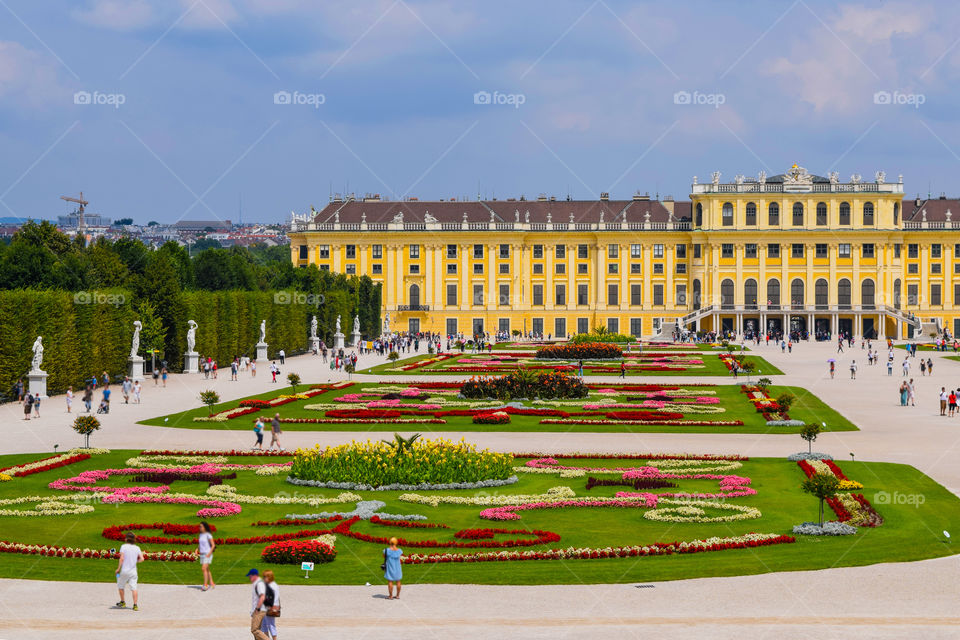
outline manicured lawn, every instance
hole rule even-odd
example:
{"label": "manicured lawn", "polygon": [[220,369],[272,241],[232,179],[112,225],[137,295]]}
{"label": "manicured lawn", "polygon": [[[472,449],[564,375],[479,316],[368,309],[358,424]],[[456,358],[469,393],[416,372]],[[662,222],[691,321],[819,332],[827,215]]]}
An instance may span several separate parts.
{"label": "manicured lawn", "polygon": [[[533,351],[529,348],[522,351],[502,350],[498,352],[474,354],[469,351],[446,356],[433,354],[419,355],[392,363],[386,363],[362,370],[358,373],[384,375],[407,375],[418,376],[422,374],[475,375],[492,375],[512,372],[520,366],[537,370],[551,370],[565,366],[570,372],[577,372],[578,362],[573,360],[542,360],[533,358]],[[687,351],[660,350],[655,347],[644,347],[641,358],[637,352],[625,353],[626,373],[627,377],[698,376],[723,376],[732,378],[732,374],[720,357],[720,352],[710,349]],[[584,360],[584,374],[587,378],[595,376],[619,376],[620,360]],[[745,360],[754,362],[758,375],[782,375],[783,372],[758,355],[748,355]],[[503,356],[511,359],[501,362]],[[733,354],[740,354],[739,347]]]}
{"label": "manicured lawn", "polygon": [[[404,413],[395,419],[390,418],[326,423],[283,423],[283,430],[310,431],[359,431],[476,432],[480,431],[581,432],[763,433],[794,434],[799,432],[800,426],[767,426],[765,416],[758,412],[739,385],[671,385],[664,383],[667,389],[679,388],[690,401],[700,395],[718,399],[717,403],[706,406],[723,408],[719,413],[695,413],[692,405],[689,413],[683,411],[683,421],[743,421],[740,425],[699,424],[613,424],[596,421],[604,415],[594,410],[592,416],[574,416],[572,420],[580,420],[585,423],[545,422],[552,416],[511,415],[510,424],[474,424],[471,416],[444,415],[443,422],[400,422],[396,420],[435,419],[429,410],[417,415]],[[329,419],[328,411],[332,409],[365,408],[366,403],[339,403],[335,399],[350,394],[373,394],[414,387],[417,382],[403,383],[357,383],[348,387],[331,390],[308,399],[296,400],[272,409],[259,411],[266,420],[278,412],[282,419]],[[825,431],[850,431],[858,428],[806,389],[786,386],[770,386],[767,392],[773,399],[787,391],[798,398],[789,412],[790,419],[826,424]],[[210,413],[197,401],[198,408],[141,421],[148,425],[184,428],[250,430],[257,413],[236,417],[223,421],[194,421]],[[522,402],[524,407],[542,409],[560,409],[567,412],[583,412],[583,405],[601,402],[608,398],[615,398],[617,402],[639,407],[642,402],[634,392],[606,394],[600,390],[604,387],[615,389],[615,385],[596,385],[589,398],[582,400]],[[428,388],[424,393],[425,399],[404,401],[396,409],[434,402],[446,403],[436,408],[460,409],[466,406],[456,396],[456,390],[430,392]],[[293,392],[289,387],[250,397],[262,400],[268,400]],[[215,413],[238,408],[241,399],[215,405]],[[490,407],[503,406],[499,401],[475,401]],[[672,411],[684,405],[670,405],[664,411]],[[360,399],[373,401],[378,396],[370,395]],[[324,409],[310,409],[309,406],[328,407]]]}
{"label": "manicured lawn", "polygon": [[[845,475],[866,485],[862,492],[886,521],[878,528],[859,528],[857,535],[837,538],[798,538],[795,543],[747,549],[639,558],[416,565],[404,566],[404,583],[558,584],[646,582],[701,577],[803,570],[933,558],[956,553],[940,532],[960,522],[960,499],[911,466],[896,464],[840,461]],[[412,540],[451,540],[458,529],[477,528],[540,529],[556,533],[562,539],[548,548],[635,545],[757,533],[789,534],[794,523],[817,518],[817,502],[797,488],[804,476],[796,464],[782,459],[750,459],[732,473],[750,478],[757,495],[725,500],[729,503],[760,509],[761,518],[717,523],[659,522],[644,519],[642,508],[547,509],[521,512],[521,520],[495,523],[477,516],[483,507],[471,505],[428,506],[399,500],[401,492],[358,491],[364,499],[383,500],[386,513],[426,515],[429,522],[447,524],[450,529],[402,529],[359,522],[351,530],[378,536],[397,535]],[[182,505],[95,504],[95,512],[79,515],[39,517],[0,516],[3,540],[96,549],[119,547],[119,543],[101,537],[102,528],[112,525],[160,522],[197,524],[196,506]],[[338,535],[336,561],[318,566],[307,582],[297,566],[274,566],[279,584],[382,584],[380,545]],[[114,579],[115,560],[40,557],[0,554],[0,577],[110,583]],[[252,521],[280,519],[287,514],[354,509],[352,504],[334,504],[317,507],[243,503],[241,514],[209,520],[217,527],[216,537],[260,535],[296,531],[296,526],[254,527]],[[123,467],[134,451],[117,451],[62,468],[0,483],[0,498],[64,495],[46,487],[54,479],[71,477],[84,470]],[[554,475],[521,474],[519,483],[489,491],[472,490],[418,493],[462,496],[536,494],[561,485],[571,488],[579,497],[612,496],[624,487],[585,488],[586,478],[561,478]],[[243,583],[249,566],[268,567],[258,559],[265,544],[219,545],[212,568],[217,583]],[[237,479],[225,481],[241,494],[336,497],[337,491],[291,486],[280,476],[256,476],[253,471],[239,471]],[[140,585],[155,583],[200,584],[200,567],[194,563],[148,561],[140,567]],[[561,460],[571,466],[640,466],[644,462],[621,460]],[[680,490],[711,492],[718,490],[715,480],[679,480]],[[176,481],[170,491],[203,494],[204,483]],[[142,544],[146,551],[175,550],[192,551],[194,545]],[[0,456],[0,466],[27,462],[43,455]],[[116,475],[102,485],[121,486],[138,484]],[[284,459],[230,458],[231,462],[256,464]],[[100,588],[105,602],[113,603],[116,591],[105,584]],[[407,547],[406,553],[431,553],[442,549]],[[141,600],[149,602],[150,586],[141,586]],[[887,505],[880,492],[895,496]],[[148,535],[161,535],[160,531],[143,531]]]}

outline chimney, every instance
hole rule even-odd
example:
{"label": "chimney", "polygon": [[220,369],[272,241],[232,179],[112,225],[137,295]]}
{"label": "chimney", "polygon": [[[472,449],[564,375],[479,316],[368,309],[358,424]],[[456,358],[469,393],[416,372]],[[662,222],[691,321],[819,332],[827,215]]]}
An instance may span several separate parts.
{"label": "chimney", "polygon": [[674,200],[672,196],[666,196],[661,203],[664,208],[672,215],[674,212]]}
{"label": "chimney", "polygon": [[600,196],[600,200],[603,201],[609,201],[609,192],[601,192]]}

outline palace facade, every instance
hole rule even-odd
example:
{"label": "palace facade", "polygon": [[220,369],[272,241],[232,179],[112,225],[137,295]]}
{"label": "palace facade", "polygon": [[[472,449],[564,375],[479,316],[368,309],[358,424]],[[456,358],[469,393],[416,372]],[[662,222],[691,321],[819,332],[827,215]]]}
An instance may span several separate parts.
{"label": "palace facade", "polygon": [[950,209],[960,214],[960,201],[943,199],[904,200],[902,177],[890,183],[881,171],[869,182],[856,175],[842,183],[836,173],[824,178],[795,165],[783,174],[721,182],[718,171],[705,183],[694,177],[689,201],[655,200],[640,194],[629,200],[611,200],[606,193],[593,202],[551,198],[461,201],[386,201],[377,197],[332,199],[325,208],[295,218],[290,236],[293,264],[367,276],[383,284],[383,313],[389,312],[393,330],[477,333],[517,330],[561,337],[603,326],[613,331],[647,337],[672,330],[674,326],[751,333],[760,329],[901,338],[945,329],[960,335],[960,277],[960,226]]}

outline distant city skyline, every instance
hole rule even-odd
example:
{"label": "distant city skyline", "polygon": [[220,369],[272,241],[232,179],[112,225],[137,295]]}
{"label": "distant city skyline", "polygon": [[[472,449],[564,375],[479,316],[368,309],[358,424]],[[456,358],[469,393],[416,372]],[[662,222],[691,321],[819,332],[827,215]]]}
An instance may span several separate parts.
{"label": "distant city skyline", "polygon": [[326,203],[331,193],[429,200],[555,196],[559,199],[629,198],[636,192],[688,200],[692,176],[779,174],[795,162],[820,175],[904,175],[905,197],[960,193],[960,115],[955,108],[960,84],[960,13],[945,1],[893,2],[876,5],[818,2],[721,4],[701,1],[667,5],[609,1],[506,5],[388,0],[316,3],[301,0],[99,0],[35,2],[7,0],[0,11],[0,216],[54,220],[74,209],[58,197],[83,192],[92,213],[136,222],[225,219],[279,223]]}

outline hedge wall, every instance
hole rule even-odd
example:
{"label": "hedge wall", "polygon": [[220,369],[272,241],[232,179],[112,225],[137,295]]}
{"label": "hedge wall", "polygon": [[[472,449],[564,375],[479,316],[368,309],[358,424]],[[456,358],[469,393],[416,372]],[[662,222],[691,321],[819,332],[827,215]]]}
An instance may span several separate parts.
{"label": "hedge wall", "polygon": [[[16,379],[27,374],[32,358],[32,345],[38,334],[42,335],[45,350],[42,367],[48,374],[48,393],[61,393],[70,385],[81,389],[84,381],[107,370],[113,377],[125,374],[133,330],[133,322],[138,318],[130,291],[120,290],[91,292],[90,298],[112,300],[116,304],[78,302],[74,293],[54,290],[1,290],[0,299],[0,398],[10,399]],[[224,292],[191,291],[183,293],[172,316],[167,314],[171,309],[158,309],[158,316],[174,321],[172,327],[167,324],[166,358],[172,371],[182,368],[187,318],[198,322],[196,350],[204,356],[212,357],[222,364],[229,363],[235,355],[254,355],[261,319],[267,320],[267,337],[271,358],[281,348],[289,354],[306,351],[309,331],[309,315],[317,310],[306,305],[274,304],[273,292],[228,291]]]}

